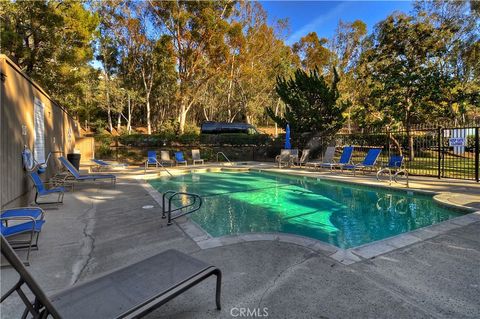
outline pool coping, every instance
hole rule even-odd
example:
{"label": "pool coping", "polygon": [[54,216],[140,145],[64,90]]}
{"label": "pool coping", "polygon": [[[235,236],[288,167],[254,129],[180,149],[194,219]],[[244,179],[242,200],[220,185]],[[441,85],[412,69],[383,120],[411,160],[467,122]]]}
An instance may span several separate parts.
{"label": "pool coping", "polygon": [[[458,228],[480,221],[480,212],[472,207],[451,202],[449,197],[454,193],[446,192],[438,192],[413,188],[396,187],[392,185],[376,184],[365,182],[340,180],[332,177],[324,176],[308,176],[289,171],[279,172],[275,169],[267,168],[224,166],[216,167],[202,167],[192,168],[175,171],[174,175],[180,175],[195,172],[248,171],[266,172],[281,175],[287,175],[317,180],[328,180],[343,183],[409,192],[432,195],[435,202],[443,206],[466,211],[465,215],[455,217],[445,221],[404,233],[351,248],[343,249],[319,240],[299,235],[275,232],[269,232],[240,234],[217,237],[212,236],[187,216],[174,221],[177,226],[202,249],[206,249],[248,242],[261,241],[272,241],[299,245],[320,254],[325,255],[344,265],[348,265],[365,260],[374,258],[384,254],[437,236]],[[163,175],[157,173],[156,175],[138,179],[139,182],[159,205],[162,206],[162,195],[146,181]]]}

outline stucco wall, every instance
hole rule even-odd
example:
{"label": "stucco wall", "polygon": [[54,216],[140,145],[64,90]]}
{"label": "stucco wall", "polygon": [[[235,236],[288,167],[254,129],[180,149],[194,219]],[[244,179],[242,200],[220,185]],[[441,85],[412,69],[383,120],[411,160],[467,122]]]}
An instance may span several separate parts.
{"label": "stucco wall", "polygon": [[[79,135],[79,131],[73,118],[51,100],[51,98],[16,65],[4,55],[0,55],[0,71],[2,76],[0,98],[1,102],[0,123],[0,151],[0,174],[1,178],[0,185],[0,208],[29,204],[31,198],[32,185],[22,166],[21,153],[25,144],[33,153],[34,141],[34,99],[38,98],[43,102],[45,113],[45,157],[50,152],[57,156],[73,151],[75,140]],[[48,161],[48,171],[42,176],[46,181],[54,172],[56,168],[53,161]],[[22,135],[22,125],[26,125],[26,135]]]}

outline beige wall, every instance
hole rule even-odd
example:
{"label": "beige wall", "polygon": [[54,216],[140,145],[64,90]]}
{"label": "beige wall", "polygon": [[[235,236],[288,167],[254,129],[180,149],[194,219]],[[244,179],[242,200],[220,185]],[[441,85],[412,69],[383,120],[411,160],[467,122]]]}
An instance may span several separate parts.
{"label": "beige wall", "polygon": [[95,150],[94,138],[92,137],[78,137],[76,140],[75,145],[75,149],[79,151],[80,151],[81,157],[81,162],[87,164],[92,164],[91,161],[92,158],[95,158],[94,150]]}
{"label": "beige wall", "polygon": [[[45,106],[45,132],[46,156],[51,152],[56,152],[57,156],[71,152],[75,144],[75,140],[79,135],[79,130],[71,117],[52,101],[45,91],[32,81],[10,60],[4,55],[0,55],[0,71],[2,75],[0,98],[1,102],[0,121],[0,153],[0,190],[1,194],[0,201],[0,208],[22,205],[27,205],[28,201],[32,199],[31,194],[32,186],[22,166],[21,153],[25,144],[33,153],[34,139],[34,125],[33,114],[35,97],[41,100]],[[42,176],[47,180],[54,172],[53,161],[49,161],[47,173]],[[26,125],[27,131],[26,136],[22,135],[22,125]],[[70,128],[72,133],[70,139],[67,135]]]}

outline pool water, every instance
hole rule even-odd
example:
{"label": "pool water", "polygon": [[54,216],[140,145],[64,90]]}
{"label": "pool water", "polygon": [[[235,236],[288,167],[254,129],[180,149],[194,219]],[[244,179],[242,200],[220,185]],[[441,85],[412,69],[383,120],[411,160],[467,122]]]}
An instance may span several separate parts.
{"label": "pool water", "polygon": [[260,172],[223,172],[194,173],[173,177],[164,177],[150,181],[151,185],[160,192],[168,190],[197,193],[203,198],[203,207],[189,217],[198,224],[213,237],[254,232],[277,232],[300,235],[316,239],[346,249],[389,237],[427,226],[462,215],[462,212],[441,207],[434,202],[431,196],[356,185],[344,183]]}

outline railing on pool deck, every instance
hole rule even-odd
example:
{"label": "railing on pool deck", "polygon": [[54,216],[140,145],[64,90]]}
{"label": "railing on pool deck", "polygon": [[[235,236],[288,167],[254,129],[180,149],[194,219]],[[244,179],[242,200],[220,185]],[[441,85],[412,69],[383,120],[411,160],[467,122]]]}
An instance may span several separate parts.
{"label": "railing on pool deck", "polygon": [[[159,166],[164,170],[172,177],[173,177],[173,176],[170,171],[157,160],[155,158],[157,168]],[[148,167],[149,163],[147,162],[150,160],[146,160],[148,161],[145,161],[144,174],[146,174]]]}
{"label": "railing on pool deck", "polygon": [[[203,202],[201,197],[197,194],[184,192],[178,192],[169,190],[163,193],[162,198],[162,218],[168,218],[167,225],[171,225],[173,220],[194,212],[199,210],[201,207]],[[189,204],[185,205],[172,209],[172,201],[175,197],[182,196],[188,196],[194,199]],[[193,207],[192,209],[179,214],[172,217],[172,213],[177,211],[181,211],[189,207]],[[166,200],[168,196],[168,205],[166,205]]]}
{"label": "railing on pool deck", "polygon": [[222,152],[217,152],[216,157],[216,162],[219,162],[219,155],[222,155],[227,161],[228,162],[230,163],[231,162],[226,155]]}
{"label": "railing on pool deck", "polygon": [[406,182],[406,186],[408,189],[409,185],[409,176],[408,171],[406,168],[402,168],[396,171],[391,169],[392,168],[385,167],[376,172],[376,176],[377,182],[381,180],[380,176],[382,176],[382,174],[388,175],[389,180],[389,184],[391,185],[393,181],[397,183],[401,183],[399,179],[399,177],[403,176],[405,178]]}

